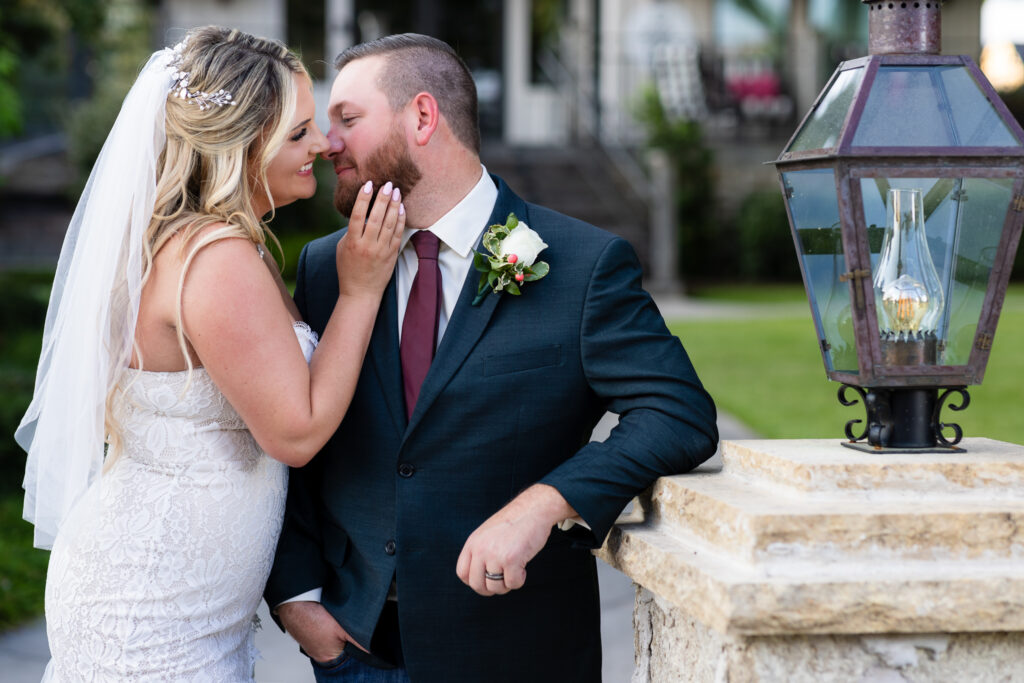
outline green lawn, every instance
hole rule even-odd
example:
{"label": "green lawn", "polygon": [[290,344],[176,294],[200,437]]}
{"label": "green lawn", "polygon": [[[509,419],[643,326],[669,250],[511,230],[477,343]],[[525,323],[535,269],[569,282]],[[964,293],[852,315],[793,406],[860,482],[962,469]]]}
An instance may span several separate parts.
{"label": "green lawn", "polygon": [[[681,338],[701,378],[721,410],[732,414],[765,438],[844,438],[843,427],[848,419],[865,418],[862,404],[844,409],[835,398],[840,384],[827,380],[810,313],[783,317],[760,317],[754,314],[742,320],[670,321],[670,328]],[[1009,291],[982,386],[970,387],[971,405],[962,413],[944,410],[942,420],[962,425],[965,436],[981,436],[1024,444],[1024,421],[1020,417],[1024,389],[1021,384],[1024,371],[1024,288],[1018,285]],[[746,298],[741,288],[730,288],[723,297],[718,291],[703,293],[707,299],[762,302],[767,298],[756,291]],[[792,299],[779,287],[767,299],[777,301]]]}
{"label": "green lawn", "polygon": [[689,296],[699,300],[729,303],[741,303],[745,304],[758,303],[790,303],[801,304],[807,309],[807,299],[803,285],[785,284],[735,284],[733,285],[716,285],[708,287],[698,287],[688,291]]}

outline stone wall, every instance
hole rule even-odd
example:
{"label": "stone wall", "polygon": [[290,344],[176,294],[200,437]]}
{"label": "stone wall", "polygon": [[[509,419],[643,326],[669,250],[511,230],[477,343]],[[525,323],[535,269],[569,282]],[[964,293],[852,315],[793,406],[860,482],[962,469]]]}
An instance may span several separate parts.
{"label": "stone wall", "polygon": [[879,454],[855,451],[828,440],[723,442],[723,471],[662,478],[639,502],[644,521],[619,524],[611,533],[600,556],[639,584],[634,616],[636,656],[634,683],[704,682],[709,683],[799,683],[804,681],[927,682],[1024,682],[1024,446],[973,437],[963,441],[968,453]]}
{"label": "stone wall", "polygon": [[859,683],[992,683],[1024,680],[1024,671],[1019,669],[1024,633],[987,633],[821,636],[724,636],[643,588],[638,589],[635,616],[636,667],[632,683],[668,683],[678,681],[700,681],[710,683],[811,683],[855,681]]}

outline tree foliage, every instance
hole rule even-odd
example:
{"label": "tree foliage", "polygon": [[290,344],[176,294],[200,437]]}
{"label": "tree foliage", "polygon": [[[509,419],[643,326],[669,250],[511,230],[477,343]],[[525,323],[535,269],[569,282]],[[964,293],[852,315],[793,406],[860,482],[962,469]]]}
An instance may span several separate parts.
{"label": "tree foliage", "polygon": [[84,46],[93,44],[99,35],[104,23],[108,3],[85,0],[6,0],[0,11],[0,139],[17,135],[24,130],[26,112],[30,110],[33,85],[24,78],[26,72],[67,73],[73,59],[75,45]]}
{"label": "tree foliage", "polygon": [[107,5],[109,13],[104,23],[92,38],[95,55],[90,59],[89,72],[96,75],[95,86],[87,99],[75,103],[69,108],[70,114],[64,122],[68,135],[68,155],[76,174],[76,182],[70,189],[73,197],[80,193],[119,111],[123,100],[152,50],[150,41],[152,16],[145,3],[135,0],[111,0]]}
{"label": "tree foliage", "polygon": [[[16,86],[17,58],[13,50],[6,44],[0,42],[0,139],[11,136],[21,131],[21,101]],[[0,41],[5,37],[0,34]]]}

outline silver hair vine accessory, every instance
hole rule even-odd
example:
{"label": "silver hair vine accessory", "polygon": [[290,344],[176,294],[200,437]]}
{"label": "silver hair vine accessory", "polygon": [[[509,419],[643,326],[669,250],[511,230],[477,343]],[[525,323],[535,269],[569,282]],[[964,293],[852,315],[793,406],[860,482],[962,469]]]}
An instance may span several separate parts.
{"label": "silver hair vine accessory", "polygon": [[231,93],[221,89],[215,93],[208,93],[197,89],[189,90],[189,73],[180,70],[185,40],[171,48],[172,55],[168,67],[172,80],[170,95],[196,103],[201,111],[210,110],[214,104],[219,107],[228,105],[233,106],[237,104],[233,99]]}

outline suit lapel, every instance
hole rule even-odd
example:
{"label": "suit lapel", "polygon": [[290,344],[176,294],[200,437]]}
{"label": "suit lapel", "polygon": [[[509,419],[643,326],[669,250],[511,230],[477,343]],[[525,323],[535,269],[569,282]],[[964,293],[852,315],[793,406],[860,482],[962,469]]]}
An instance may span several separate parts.
{"label": "suit lapel", "polygon": [[393,275],[385,291],[374,327],[369,348],[370,357],[397,432],[401,433],[405,430],[406,424],[399,346],[397,315],[397,275]]}
{"label": "suit lapel", "polygon": [[[421,390],[413,413],[409,421],[406,436],[415,428],[424,414],[465,361],[485,330],[497,306],[508,295],[489,293],[478,306],[471,306],[477,290],[480,273],[471,267],[463,286],[457,303]],[[509,213],[516,213],[517,217],[528,223],[527,204],[514,194],[500,178],[492,176],[497,185],[499,193],[492,213],[486,225],[504,223]],[[479,240],[476,248],[479,252],[482,248]]]}

